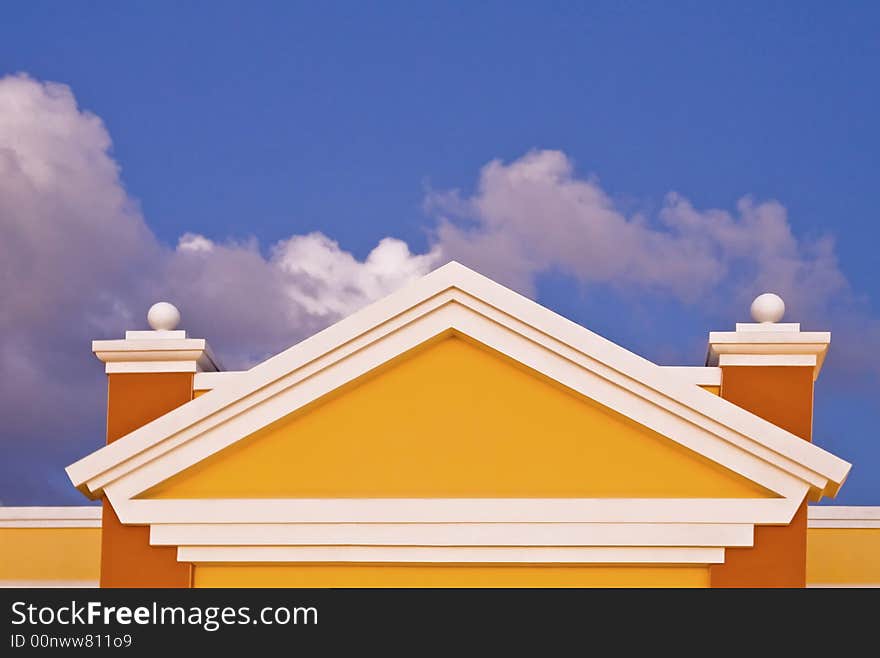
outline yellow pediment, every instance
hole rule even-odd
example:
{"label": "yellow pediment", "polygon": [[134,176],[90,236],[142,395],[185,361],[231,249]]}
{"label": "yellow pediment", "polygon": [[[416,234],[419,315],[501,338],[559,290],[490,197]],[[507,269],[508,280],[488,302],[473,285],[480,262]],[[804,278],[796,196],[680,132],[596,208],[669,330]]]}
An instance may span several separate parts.
{"label": "yellow pediment", "polygon": [[750,498],[774,496],[768,490],[649,429],[467,338],[447,334],[404,355],[158,484],[138,498],[169,499],[224,498],[265,498],[574,497]]}

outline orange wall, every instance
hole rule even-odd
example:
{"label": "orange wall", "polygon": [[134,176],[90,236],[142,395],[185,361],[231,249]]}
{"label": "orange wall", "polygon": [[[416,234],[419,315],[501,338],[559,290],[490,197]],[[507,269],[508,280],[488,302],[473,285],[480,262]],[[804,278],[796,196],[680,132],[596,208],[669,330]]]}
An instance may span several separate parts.
{"label": "orange wall", "polygon": [[[813,402],[813,368],[794,366],[724,366],[722,370],[721,396],[730,401],[808,441],[811,441]],[[805,501],[791,523],[786,526],[758,526],[755,530],[755,542],[752,548],[727,549],[725,563],[711,566],[712,587],[804,587],[806,583],[806,532],[807,524],[806,503]]]}
{"label": "orange wall", "polygon": [[[189,587],[191,583],[191,565],[176,561],[176,548],[149,546],[149,527],[123,525],[105,498],[102,522],[101,587]],[[110,443],[143,425],[192,399],[193,374],[189,373],[146,373],[142,374],[108,374],[107,443]]]}

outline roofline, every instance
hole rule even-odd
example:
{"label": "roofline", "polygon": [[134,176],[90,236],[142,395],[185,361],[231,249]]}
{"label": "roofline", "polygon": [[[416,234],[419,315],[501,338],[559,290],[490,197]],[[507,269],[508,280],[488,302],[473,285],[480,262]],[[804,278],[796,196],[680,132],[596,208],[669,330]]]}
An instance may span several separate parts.
{"label": "roofline", "polygon": [[88,495],[99,495],[102,489],[89,484],[103,473],[115,468],[118,479],[126,470],[117,468],[150,448],[243,400],[253,397],[286,375],[332,352],[342,350],[361,337],[392,325],[407,313],[431,313],[430,302],[447,291],[458,291],[525,330],[560,344],[667,399],[704,418],[745,436],[777,456],[779,466],[803,479],[803,468],[828,480],[817,494],[834,495],[848,473],[851,465],[832,454],[741,408],[677,377],[669,377],[663,368],[465,267],[453,261],[418,280],[242,373],[226,386],[213,390],[141,427],[67,467],[67,472],[75,486]]}

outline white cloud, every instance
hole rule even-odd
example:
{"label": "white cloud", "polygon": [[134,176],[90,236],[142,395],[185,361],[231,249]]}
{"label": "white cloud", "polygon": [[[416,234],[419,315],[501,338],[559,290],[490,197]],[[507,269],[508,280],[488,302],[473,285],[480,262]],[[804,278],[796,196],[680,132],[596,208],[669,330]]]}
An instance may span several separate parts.
{"label": "white cloud", "polygon": [[572,161],[561,151],[534,151],[507,164],[495,159],[482,168],[474,193],[466,196],[455,190],[429,193],[425,206],[437,219],[436,240],[445,257],[455,258],[532,296],[539,274],[559,271],[575,278],[586,289],[597,285],[623,292],[622,306],[627,296],[655,297],[698,308],[708,320],[724,322],[715,328],[729,327],[732,320],[748,321],[747,309],[754,296],[765,291],[779,292],[787,302],[787,319],[818,329],[834,329],[836,336],[831,372],[880,374],[880,323],[854,291],[839,267],[832,238],[823,236],[810,240],[795,236],[784,206],[775,200],[757,201],[747,196],[739,201],[735,212],[717,209],[697,209],[682,194],[669,193],[654,217],[643,214],[627,215],[602,188],[595,177],[578,177]]}
{"label": "white cloud", "polygon": [[[184,329],[209,339],[228,367],[239,368],[280,350],[453,257],[529,294],[534,294],[536,278],[546,271],[562,271],[587,287],[597,285],[630,291],[642,291],[709,308],[745,307],[750,295],[768,288],[784,294],[795,319],[824,318],[835,305],[844,309],[833,317],[878,342],[880,325],[859,307],[837,265],[831,240],[803,241],[794,235],[782,204],[743,198],[735,212],[696,209],[682,196],[670,194],[654,217],[624,213],[594,178],[577,176],[570,158],[558,151],[535,151],[509,163],[492,161],[481,170],[475,193],[441,192],[429,194],[425,205],[436,218],[434,245],[425,254],[413,254],[405,242],[384,237],[363,261],[321,233],[291,236],[262,251],[255,240],[218,241],[203,235],[183,233],[174,249],[160,243],[123,187],[106,128],[98,117],[79,108],[69,87],[18,75],[0,79],[0,367],[7,385],[0,399],[5,441],[27,442],[40,452],[87,431],[99,434],[104,393],[103,374],[87,348],[92,338],[121,336],[124,329],[144,327],[144,310],[158,298],[173,301],[182,309]],[[864,367],[862,352],[851,351],[852,367]]]}
{"label": "white cloud", "polygon": [[508,164],[493,160],[482,169],[475,193],[468,197],[449,191],[430,195],[427,206],[438,218],[437,238],[446,255],[462,260],[531,294],[538,274],[551,270],[564,271],[586,285],[596,284],[661,293],[686,303],[703,303],[708,296],[728,304],[765,289],[778,290],[799,310],[846,289],[847,283],[837,266],[831,241],[825,238],[811,243],[797,240],[793,234],[783,206],[775,201],[756,202],[746,197],[739,202],[736,215],[722,210],[697,210],[682,195],[669,193],[655,220],[642,214],[626,215],[604,191],[596,178],[577,177],[571,160],[560,151],[534,151]]}
{"label": "white cloud", "polygon": [[[110,154],[111,139],[100,118],[79,108],[70,87],[17,75],[0,79],[0,354],[0,368],[6,382],[17,382],[0,396],[0,413],[9,437],[68,436],[100,418],[101,400],[100,369],[88,350],[92,338],[121,336],[125,328],[144,328],[144,311],[157,299],[170,299],[181,306],[186,330],[209,338],[228,366],[243,367],[296,341],[433,268],[439,254],[412,255],[404,242],[385,237],[363,262],[320,233],[291,237],[273,246],[265,258],[255,241],[216,242],[202,235],[184,233],[173,250],[159,243],[120,181],[119,167]],[[51,399],[54,412],[46,415],[39,407]]]}

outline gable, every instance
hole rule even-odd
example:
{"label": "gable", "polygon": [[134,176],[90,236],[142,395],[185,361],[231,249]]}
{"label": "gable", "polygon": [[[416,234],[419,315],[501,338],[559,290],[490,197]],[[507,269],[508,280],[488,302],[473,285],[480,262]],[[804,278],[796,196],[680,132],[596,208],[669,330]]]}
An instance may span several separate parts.
{"label": "gable", "polygon": [[139,497],[157,499],[363,497],[367,498],[438,497],[594,497],[737,498],[774,496],[764,488],[608,408],[472,340],[447,332],[166,480]]}
{"label": "gable", "polygon": [[456,263],[449,263],[413,284],[364,309],[239,375],[230,385],[221,386],[164,415],[66,468],[73,483],[91,498],[106,495],[122,519],[152,519],[162,506],[129,505],[135,497],[243,441],[285,418],[312,405],[432,339],[453,332],[464,334],[563,386],[582,395],[777,494],[793,501],[836,494],[851,467],[846,462],[729,402],[673,376],[660,367]]}

